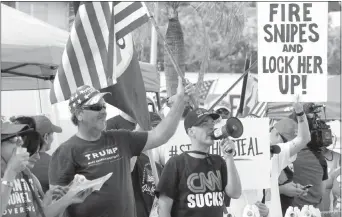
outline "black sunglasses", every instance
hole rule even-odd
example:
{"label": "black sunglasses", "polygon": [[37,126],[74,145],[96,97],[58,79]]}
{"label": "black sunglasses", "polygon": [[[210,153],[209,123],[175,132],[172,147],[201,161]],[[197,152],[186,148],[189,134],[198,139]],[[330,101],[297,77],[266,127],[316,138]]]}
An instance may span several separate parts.
{"label": "black sunglasses", "polygon": [[97,111],[101,111],[102,109],[106,109],[106,104],[93,104],[95,105],[83,106],[82,109],[86,110]]}

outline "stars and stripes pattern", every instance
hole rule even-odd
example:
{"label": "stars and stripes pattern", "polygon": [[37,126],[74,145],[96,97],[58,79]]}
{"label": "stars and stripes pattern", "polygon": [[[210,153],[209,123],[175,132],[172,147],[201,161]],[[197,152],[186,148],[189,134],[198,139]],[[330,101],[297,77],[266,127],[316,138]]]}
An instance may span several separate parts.
{"label": "stars and stripes pattern", "polygon": [[146,6],[143,2],[114,2],[115,25],[115,29],[116,39],[118,40],[122,38],[126,35],[134,30],[148,21],[150,16]]}
{"label": "stars and stripes pattern", "polygon": [[210,90],[215,82],[217,80],[206,80],[208,81],[203,81],[202,86],[201,84],[198,90],[198,94],[199,100],[201,105],[203,105],[210,91]]}
{"label": "stars and stripes pattern", "polygon": [[[259,102],[258,99],[258,79],[256,75],[250,74],[249,73],[248,77],[246,89],[246,98],[244,112],[244,117],[252,118],[256,118],[267,117],[267,113],[268,103],[266,102]],[[271,119],[270,121],[270,125],[272,123]]]}
{"label": "stars and stripes pattern", "polygon": [[115,68],[120,61],[120,50],[118,41],[137,28],[149,20],[149,16],[148,11],[144,3],[140,2],[85,2],[80,5],[63,54],[61,63],[57,71],[55,79],[50,92],[50,100],[52,104],[67,100],[74,91],[79,87],[83,85],[88,85],[92,86],[96,89],[101,89],[112,85],[116,83],[116,79]]}
{"label": "stars and stripes pattern", "polygon": [[[253,108],[252,108],[250,112],[246,117],[249,118],[262,118],[267,117],[267,107],[268,103],[264,102],[257,102]],[[274,119],[269,119],[269,126],[272,127],[276,122],[276,120]]]}
{"label": "stars and stripes pattern", "polygon": [[250,110],[250,114],[252,114],[258,117],[266,117],[267,105],[267,103],[265,102],[256,102],[256,103],[252,109]]}
{"label": "stars and stripes pattern", "polygon": [[247,117],[266,117],[267,115],[267,102],[259,102],[258,99],[258,87],[257,89],[258,83],[258,77],[252,74],[249,74],[248,77],[246,89],[246,96],[245,101],[244,116]]}
{"label": "stars and stripes pattern", "polygon": [[[260,102],[257,100],[258,90],[257,88],[258,84],[258,77],[251,74],[250,73],[248,78],[246,92],[246,99],[245,108],[246,114],[245,112],[245,117],[252,118],[261,118],[266,117],[269,115],[267,114],[268,108],[268,103],[266,102]],[[273,118],[269,120],[269,125],[272,126],[277,122]]]}
{"label": "stars and stripes pattern", "polygon": [[84,85],[76,90],[76,92],[71,95],[69,102],[69,109],[70,111],[74,111],[76,108],[82,106],[80,105],[93,97],[100,92],[91,87],[86,85]]}

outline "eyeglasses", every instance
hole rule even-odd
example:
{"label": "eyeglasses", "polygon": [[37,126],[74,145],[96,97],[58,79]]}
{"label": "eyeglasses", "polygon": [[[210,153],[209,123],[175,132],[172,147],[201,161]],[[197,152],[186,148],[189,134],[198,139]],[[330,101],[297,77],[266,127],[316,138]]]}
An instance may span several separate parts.
{"label": "eyeglasses", "polygon": [[82,109],[87,110],[96,111],[100,111],[104,109],[106,109],[106,104],[93,104],[95,105],[83,106]]}

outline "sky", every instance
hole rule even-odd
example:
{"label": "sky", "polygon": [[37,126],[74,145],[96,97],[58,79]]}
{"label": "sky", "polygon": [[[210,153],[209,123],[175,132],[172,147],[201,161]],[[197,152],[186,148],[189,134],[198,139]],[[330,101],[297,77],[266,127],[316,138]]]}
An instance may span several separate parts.
{"label": "sky", "polygon": [[329,15],[332,19],[332,25],[333,27],[340,26],[340,14],[342,13],[338,12],[333,12],[329,13]]}

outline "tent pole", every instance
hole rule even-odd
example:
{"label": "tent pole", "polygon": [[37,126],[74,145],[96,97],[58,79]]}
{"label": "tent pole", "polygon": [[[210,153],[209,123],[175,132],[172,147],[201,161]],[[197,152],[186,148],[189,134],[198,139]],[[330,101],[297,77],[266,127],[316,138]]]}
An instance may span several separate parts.
{"label": "tent pole", "polygon": [[160,97],[160,93],[159,92],[155,92],[156,94],[157,102],[158,110],[160,111],[161,110]]}
{"label": "tent pole", "polygon": [[43,113],[42,108],[42,103],[41,94],[39,86],[39,80],[37,79],[38,94],[39,98],[40,108],[40,113],[42,114]]}

